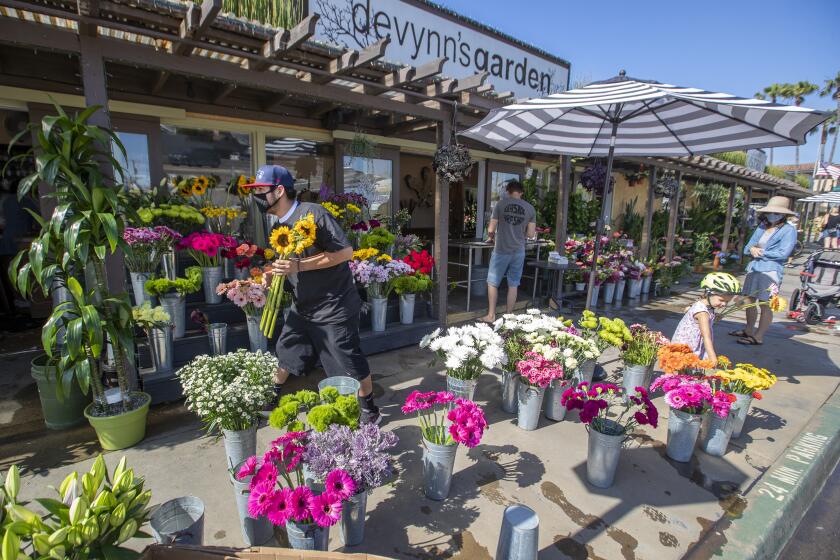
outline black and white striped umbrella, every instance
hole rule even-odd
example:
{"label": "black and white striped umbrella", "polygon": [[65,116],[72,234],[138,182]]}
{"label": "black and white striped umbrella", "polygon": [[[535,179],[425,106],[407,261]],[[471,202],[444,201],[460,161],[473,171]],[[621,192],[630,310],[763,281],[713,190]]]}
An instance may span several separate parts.
{"label": "black and white striped umbrella", "polygon": [[817,195],[813,195],[809,197],[800,199],[796,202],[805,203],[821,203],[836,204],[840,203],[840,191],[832,191],[826,192]]}
{"label": "black and white striped umbrella", "polygon": [[[829,114],[801,107],[780,105],[761,100],[736,97],[732,95],[629,78],[622,72],[617,77],[571,90],[506,106],[492,111],[483,120],[462,134],[503,151],[518,151],[608,158],[601,213],[596,226],[596,240],[603,235],[611,189],[610,182],[614,156],[686,156],[755,148],[804,144],[806,133],[828,118]],[[599,248],[595,243],[586,307],[591,305]]]}
{"label": "black and white striped umbrella", "polygon": [[802,107],[780,105],[757,99],[735,97],[728,94],[629,78],[622,76],[541,98],[510,105],[494,110],[479,123],[462,134],[504,151],[520,151],[595,157],[608,157],[614,134],[614,156],[684,156],[763,147],[791,146],[804,143],[806,133],[827,118],[829,114]]}

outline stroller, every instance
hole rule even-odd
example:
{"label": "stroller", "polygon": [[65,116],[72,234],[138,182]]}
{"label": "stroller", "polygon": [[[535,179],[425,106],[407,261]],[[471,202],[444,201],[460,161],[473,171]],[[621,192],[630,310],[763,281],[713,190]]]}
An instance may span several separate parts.
{"label": "stroller", "polygon": [[804,264],[803,269],[800,273],[801,286],[793,291],[790,301],[791,316],[802,322],[812,325],[818,324],[828,317],[827,309],[832,306],[836,309],[840,303],[840,250],[820,250],[810,255]]}

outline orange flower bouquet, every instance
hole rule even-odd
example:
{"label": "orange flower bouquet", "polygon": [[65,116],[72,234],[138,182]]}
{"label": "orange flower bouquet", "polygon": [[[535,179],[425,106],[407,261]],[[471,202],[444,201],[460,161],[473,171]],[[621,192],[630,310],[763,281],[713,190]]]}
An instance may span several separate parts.
{"label": "orange flower bouquet", "polygon": [[658,355],[660,366],[665,373],[672,374],[683,372],[696,369],[708,369],[713,368],[717,365],[709,360],[702,360],[692,351],[688,345],[671,343],[659,348]]}

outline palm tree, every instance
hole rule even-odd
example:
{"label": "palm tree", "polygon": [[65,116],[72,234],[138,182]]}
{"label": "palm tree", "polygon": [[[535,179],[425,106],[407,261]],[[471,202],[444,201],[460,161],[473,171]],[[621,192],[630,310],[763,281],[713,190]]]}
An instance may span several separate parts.
{"label": "palm tree", "polygon": [[[777,103],[779,98],[786,98],[783,94],[785,84],[774,83],[764,88],[762,92],[757,92],[754,96],[755,98],[764,100],[768,99],[773,103]],[[770,152],[769,165],[773,166],[774,152],[773,148],[770,148]]]}
{"label": "palm tree", "polygon": [[[818,85],[805,81],[801,81],[794,84],[784,84],[783,89],[785,98],[793,100],[795,106],[799,107],[804,102],[805,97],[813,93],[819,89]],[[800,145],[795,146],[795,175],[799,175],[800,153]]]}
{"label": "palm tree", "polygon": [[840,70],[834,78],[825,80],[823,88],[820,92],[821,97],[831,96],[836,100],[837,106],[834,118],[835,123],[831,149],[829,155],[829,162],[833,163],[838,137],[838,123],[840,123]]}

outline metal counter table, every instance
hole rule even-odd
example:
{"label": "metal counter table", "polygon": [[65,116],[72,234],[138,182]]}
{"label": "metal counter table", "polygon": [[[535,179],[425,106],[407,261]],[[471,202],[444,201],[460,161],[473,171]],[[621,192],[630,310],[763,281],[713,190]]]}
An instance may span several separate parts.
{"label": "metal counter table", "polygon": [[549,275],[549,296],[556,304],[558,309],[562,309],[563,299],[563,276],[565,271],[581,269],[574,263],[568,263],[564,264],[558,263],[552,263],[547,261],[529,260],[526,264],[535,268],[535,277],[532,297],[532,301],[536,302],[537,284],[537,278],[540,270],[545,270]]}
{"label": "metal counter table", "polygon": [[[466,287],[467,291],[466,311],[470,310],[472,283],[479,280],[473,280],[472,274],[475,261],[474,252],[484,250],[493,250],[494,244],[478,238],[470,239],[450,240],[448,244],[450,257],[451,257],[453,248],[458,249],[459,259],[462,255],[463,251],[467,250],[467,259],[466,263],[459,261],[448,261],[448,265],[452,267],[461,267],[467,269],[467,276],[466,280],[457,280],[451,284],[460,287]],[[533,241],[526,243],[526,251],[536,249],[536,258],[539,262],[541,248],[549,244],[549,242],[544,240]],[[535,269],[534,277],[523,275],[523,278],[533,279],[535,286],[537,279],[537,274]]]}

